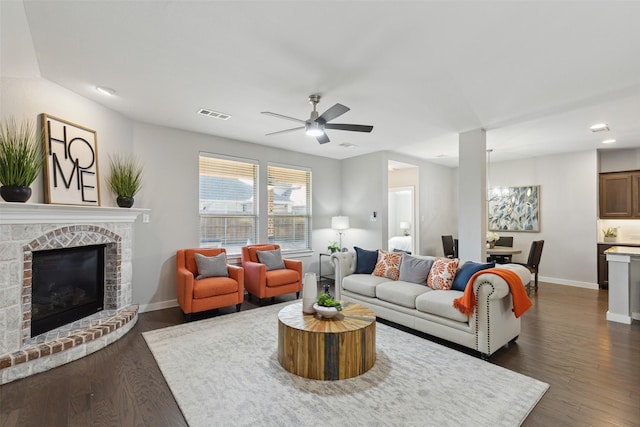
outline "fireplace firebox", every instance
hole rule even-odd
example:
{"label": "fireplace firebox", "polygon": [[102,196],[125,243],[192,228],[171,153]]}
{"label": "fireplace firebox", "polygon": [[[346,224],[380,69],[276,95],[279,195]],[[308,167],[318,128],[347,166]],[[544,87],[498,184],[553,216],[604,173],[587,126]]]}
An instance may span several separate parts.
{"label": "fireplace firebox", "polygon": [[32,267],[32,301],[31,324],[31,338],[103,310],[104,301],[105,273],[105,244],[95,245],[36,251],[33,252]]}

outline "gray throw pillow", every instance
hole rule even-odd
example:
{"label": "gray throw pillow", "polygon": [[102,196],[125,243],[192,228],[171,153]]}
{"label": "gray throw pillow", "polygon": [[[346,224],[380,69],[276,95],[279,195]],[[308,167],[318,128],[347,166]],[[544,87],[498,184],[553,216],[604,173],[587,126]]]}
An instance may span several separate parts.
{"label": "gray throw pillow", "polygon": [[195,258],[198,271],[198,276],[195,278],[199,280],[210,277],[228,277],[226,254],[223,252],[216,256],[208,257],[198,253],[195,254]]}
{"label": "gray throw pillow", "polygon": [[431,259],[416,258],[405,253],[403,253],[400,265],[399,274],[399,279],[397,280],[426,285],[427,278],[434,261]]}
{"label": "gray throw pillow", "polygon": [[266,265],[266,271],[281,269],[286,269],[284,262],[282,258],[280,249],[274,249],[276,250],[262,251],[256,251],[259,262]]}

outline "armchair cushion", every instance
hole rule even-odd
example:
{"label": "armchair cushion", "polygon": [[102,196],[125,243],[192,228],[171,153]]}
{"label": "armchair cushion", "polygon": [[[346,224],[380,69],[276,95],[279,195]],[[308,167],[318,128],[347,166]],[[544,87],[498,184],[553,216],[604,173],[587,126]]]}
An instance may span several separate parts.
{"label": "armchair cushion", "polygon": [[280,248],[272,250],[260,251],[256,252],[259,262],[266,265],[266,270],[269,271],[273,270],[286,269],[284,262],[282,258]]}
{"label": "armchair cushion", "polygon": [[211,277],[228,277],[227,262],[225,253],[221,253],[215,256],[208,257],[198,253],[194,254],[196,262],[198,274],[196,278],[198,280]]}

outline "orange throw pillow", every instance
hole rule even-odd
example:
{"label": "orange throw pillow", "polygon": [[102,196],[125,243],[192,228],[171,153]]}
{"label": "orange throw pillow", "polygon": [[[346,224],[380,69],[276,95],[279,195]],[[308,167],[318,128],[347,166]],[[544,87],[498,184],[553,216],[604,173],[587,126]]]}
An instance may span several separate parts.
{"label": "orange throw pillow", "polygon": [[427,285],[433,289],[442,290],[450,290],[452,286],[459,263],[459,259],[456,258],[452,259],[436,257],[433,265],[429,273],[427,281]]}
{"label": "orange throw pillow", "polygon": [[397,252],[393,253],[382,250],[379,250],[378,257],[376,265],[372,274],[378,276],[385,277],[394,280],[398,280],[399,274],[399,269],[402,256],[402,252]]}

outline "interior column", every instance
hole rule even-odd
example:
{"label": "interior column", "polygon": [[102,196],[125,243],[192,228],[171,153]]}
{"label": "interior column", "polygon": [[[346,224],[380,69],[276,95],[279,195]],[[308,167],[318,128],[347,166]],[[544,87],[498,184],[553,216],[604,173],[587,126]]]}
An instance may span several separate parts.
{"label": "interior column", "polygon": [[486,232],[487,228],[486,181],[486,132],[483,128],[459,134],[459,145],[458,220],[459,258],[479,262],[486,262]]}

